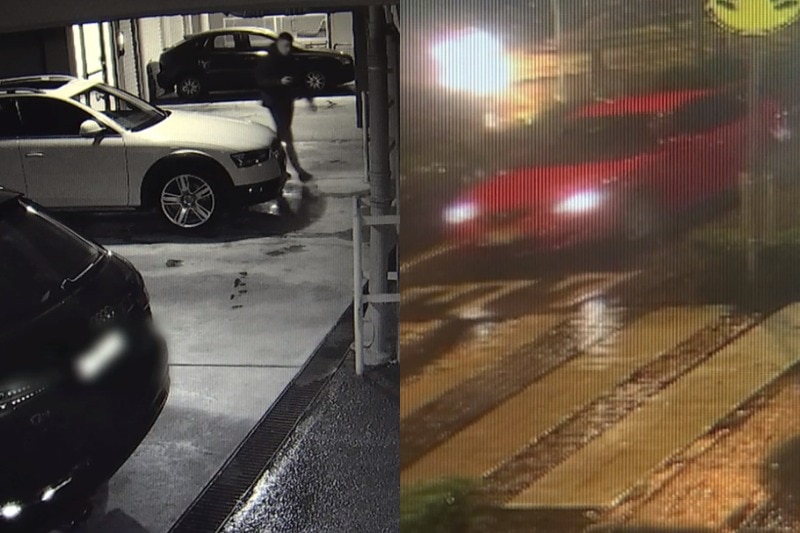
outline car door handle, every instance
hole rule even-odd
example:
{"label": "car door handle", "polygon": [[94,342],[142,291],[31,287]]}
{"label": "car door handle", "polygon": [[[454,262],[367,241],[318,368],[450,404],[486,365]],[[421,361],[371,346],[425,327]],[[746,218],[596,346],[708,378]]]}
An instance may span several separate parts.
{"label": "car door handle", "polygon": [[27,159],[28,158],[42,158],[46,155],[42,152],[30,152],[26,154]]}

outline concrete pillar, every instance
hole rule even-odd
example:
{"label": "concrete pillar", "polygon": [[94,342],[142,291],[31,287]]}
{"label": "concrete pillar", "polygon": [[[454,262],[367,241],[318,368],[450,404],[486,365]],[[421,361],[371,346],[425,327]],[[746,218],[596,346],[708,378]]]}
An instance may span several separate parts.
{"label": "concrete pillar", "polygon": [[[389,115],[389,101],[387,55],[387,38],[386,15],[383,6],[370,6],[368,12],[368,82],[369,174],[371,214],[378,216],[391,214],[392,192]],[[365,351],[365,364],[370,365],[384,364],[393,358],[396,347],[391,341],[397,325],[391,304],[372,304],[367,312],[366,321],[372,333],[371,342]],[[373,294],[388,292],[389,254],[394,243],[392,226],[375,226],[371,228],[370,243],[369,291]]]}
{"label": "concrete pillar", "polygon": [[201,14],[200,17],[200,25],[201,31],[207,31],[211,29],[210,16],[209,14]]}

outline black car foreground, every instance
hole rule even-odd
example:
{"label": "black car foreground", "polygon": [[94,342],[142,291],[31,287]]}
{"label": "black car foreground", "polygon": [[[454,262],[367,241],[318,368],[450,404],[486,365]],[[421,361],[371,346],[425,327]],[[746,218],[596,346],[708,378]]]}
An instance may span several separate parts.
{"label": "black car foreground", "polygon": [[[220,30],[212,30],[188,36],[177,44],[163,51],[159,59],[156,77],[158,85],[168,93],[175,91],[181,98],[196,99],[215,91],[251,91],[257,89],[255,71],[259,60],[267,55],[270,47],[277,39],[277,34],[261,28],[231,28]],[[295,44],[292,56],[297,65],[297,70],[301,75],[303,85],[311,96],[320,91],[352,82],[355,78],[354,60],[350,55],[333,50],[306,49]]]}
{"label": "black car foreground", "polygon": [[0,436],[0,531],[43,532],[73,519],[90,495],[116,472],[144,438],[163,409],[169,390],[166,344],[153,326],[148,295],[141,276],[128,261],[85,239],[54,220],[20,195],[0,189]]}

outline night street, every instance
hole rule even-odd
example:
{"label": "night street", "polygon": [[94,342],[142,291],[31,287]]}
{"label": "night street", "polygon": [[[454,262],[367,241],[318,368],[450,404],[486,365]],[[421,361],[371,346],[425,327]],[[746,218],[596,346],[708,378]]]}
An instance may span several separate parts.
{"label": "night street", "polygon": [[[411,147],[404,153],[403,198],[420,210],[404,223],[402,268],[401,487],[408,500],[409,524],[423,523],[421,506],[450,496],[476,531],[726,531],[756,531],[748,528],[797,527],[795,471],[798,427],[787,419],[798,399],[800,296],[794,278],[798,195],[797,136],[759,150],[759,182],[748,186],[720,170],[728,163],[710,151],[694,162],[695,152],[656,159],[673,145],[666,139],[651,149],[623,142],[638,126],[635,115],[694,95],[690,64],[697,49],[693,21],[682,18],[672,30],[658,24],[627,30],[624,15],[605,47],[606,74],[589,73],[590,57],[580,49],[589,30],[570,29],[569,46],[560,58],[568,105],[552,101],[558,90],[559,55],[534,50],[535,32],[488,24],[460,38],[463,49],[480,40],[482,48],[505,45],[512,79],[483,94],[439,64],[440,87],[416,77],[405,86],[410,104],[425,119],[404,124]],[[634,203],[613,204],[615,192],[596,192],[628,172],[654,188],[663,174],[673,181],[655,194],[630,229],[626,224]],[[583,138],[564,134],[570,121],[600,119],[616,114],[630,118],[626,126],[598,136],[598,152],[580,152]],[[797,132],[796,96],[776,54],[764,72],[764,89],[788,108],[787,127]],[[726,188],[681,212],[656,211],[680,192],[689,193],[706,181],[725,180]],[[754,284],[745,277],[747,231],[762,232]],[[439,36],[432,22],[417,34],[419,51]],[[629,170],[652,155],[656,162],[640,175]],[[450,61],[478,61],[465,50]],[[708,78],[725,75],[716,65],[707,69]],[[500,76],[502,61],[483,67]],[[715,48],[708,28],[706,51]],[[657,118],[674,113],[659,107]],[[601,209],[621,211],[604,218]]]}

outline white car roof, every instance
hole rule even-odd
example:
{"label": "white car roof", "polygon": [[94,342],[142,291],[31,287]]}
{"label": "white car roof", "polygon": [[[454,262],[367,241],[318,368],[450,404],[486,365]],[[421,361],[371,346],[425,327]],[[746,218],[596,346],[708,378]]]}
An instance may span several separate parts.
{"label": "white car roof", "polygon": [[77,78],[76,79],[65,84],[57,89],[51,90],[51,94],[66,97],[72,97],[77,94],[81,93],[97,85],[100,82]]}
{"label": "white car roof", "polygon": [[0,96],[4,95],[2,91],[23,90],[27,89],[42,94],[65,98],[70,98],[97,85],[99,82],[76,77],[61,75],[42,75],[40,76],[29,76],[0,79]]}

